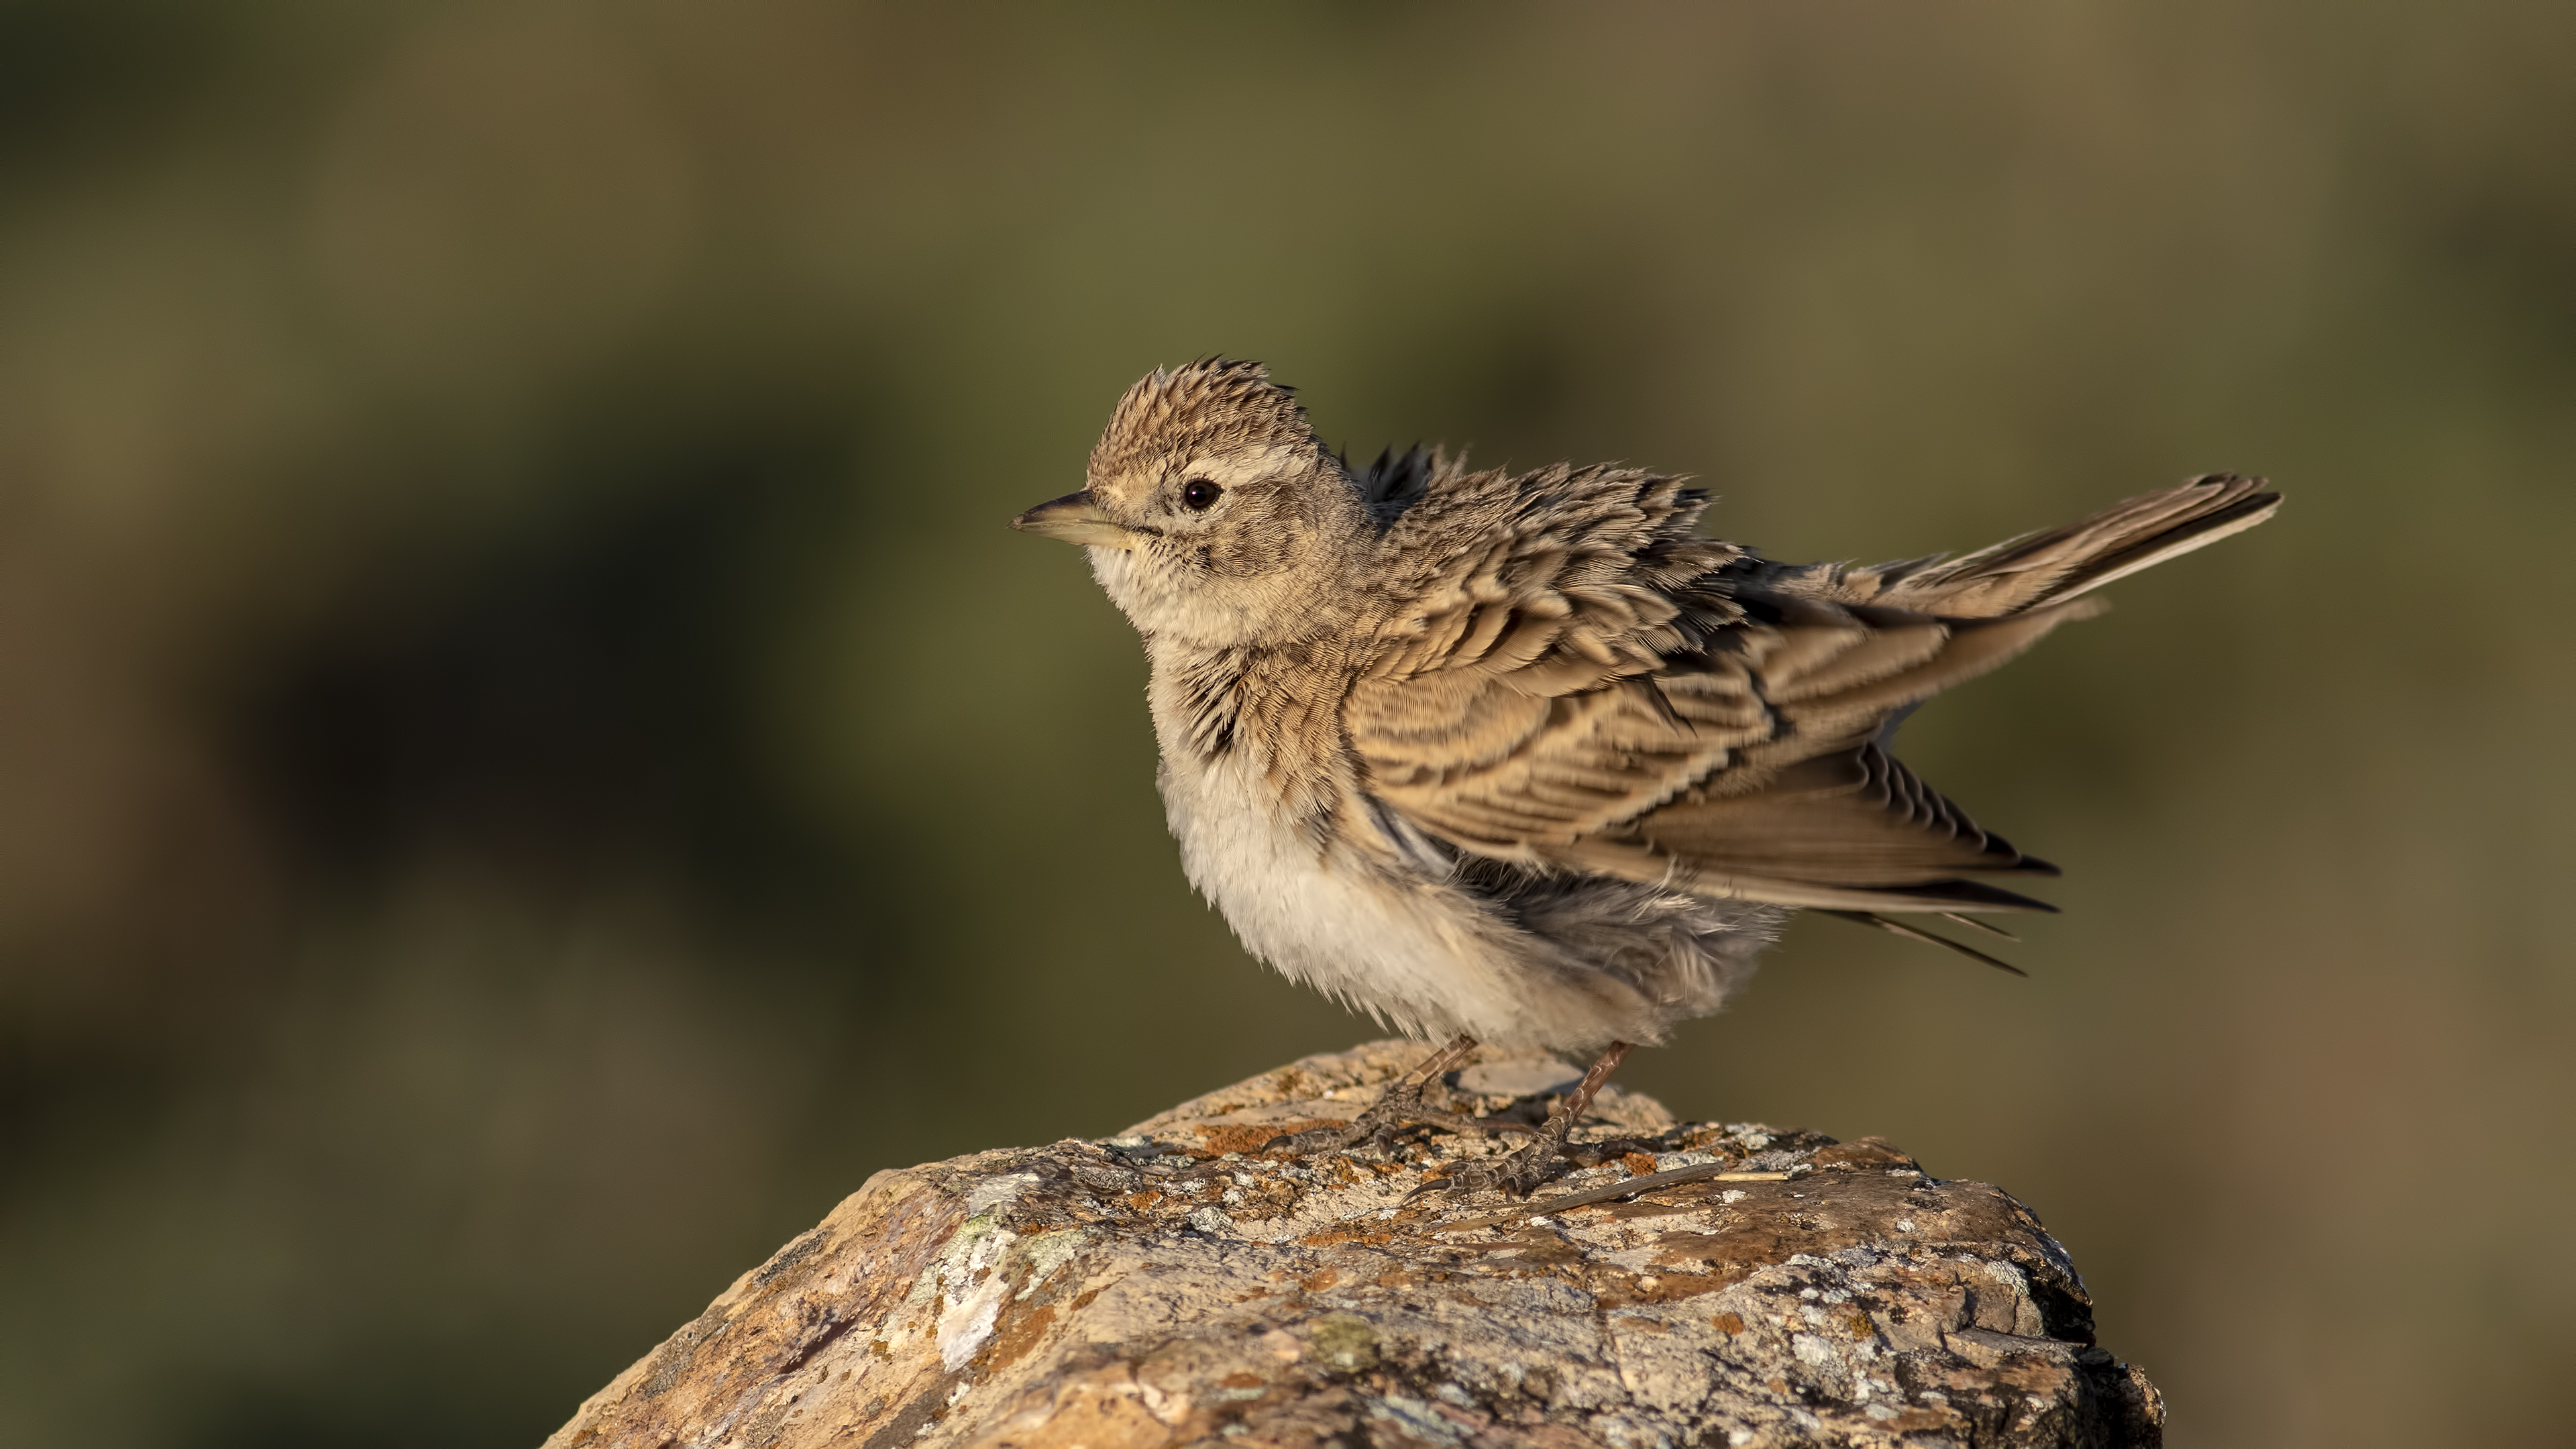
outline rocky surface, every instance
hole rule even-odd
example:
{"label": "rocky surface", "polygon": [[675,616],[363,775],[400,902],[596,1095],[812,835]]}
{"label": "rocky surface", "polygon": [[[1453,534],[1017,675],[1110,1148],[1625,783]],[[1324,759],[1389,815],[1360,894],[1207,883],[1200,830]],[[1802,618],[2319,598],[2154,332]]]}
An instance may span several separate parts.
{"label": "rocky surface", "polygon": [[[2154,1445],[2161,1441],[2162,1404],[2144,1376],[2094,1345],[2088,1299],[2068,1257],[2028,1210],[1993,1186],[1932,1178],[1893,1146],[1758,1126],[1677,1123],[1652,1099],[1608,1089],[1578,1137],[1587,1166],[1528,1202],[1407,1196],[1446,1162],[1503,1150],[1509,1140],[1439,1134],[1405,1150],[1261,1156],[1272,1136],[1350,1118],[1427,1049],[1387,1042],[1304,1060],[1170,1110],[1116,1138],[996,1151],[878,1175],[589,1401],[547,1442],[551,1449],[845,1445],[857,1449],[1134,1449],[1352,1445],[1397,1449],[1670,1449],[1674,1446]],[[1575,1073],[1555,1062],[1482,1062],[1453,1080],[1476,1111],[1534,1119]]]}

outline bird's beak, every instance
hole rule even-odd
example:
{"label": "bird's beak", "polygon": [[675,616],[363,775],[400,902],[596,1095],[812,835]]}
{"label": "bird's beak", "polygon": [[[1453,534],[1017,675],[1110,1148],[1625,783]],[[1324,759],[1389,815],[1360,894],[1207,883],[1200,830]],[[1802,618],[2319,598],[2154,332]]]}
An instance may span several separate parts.
{"label": "bird's beak", "polygon": [[1095,495],[1087,489],[1033,507],[1012,520],[1012,528],[1077,544],[1128,550],[1133,548],[1137,539],[1131,531],[1111,520],[1099,507]]}

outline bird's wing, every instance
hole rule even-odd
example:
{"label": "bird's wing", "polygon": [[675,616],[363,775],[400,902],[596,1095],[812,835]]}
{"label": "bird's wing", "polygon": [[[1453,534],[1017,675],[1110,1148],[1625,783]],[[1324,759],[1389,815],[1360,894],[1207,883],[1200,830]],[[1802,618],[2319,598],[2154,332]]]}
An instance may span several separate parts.
{"label": "bird's wing", "polygon": [[[2054,583],[1993,618],[1837,599],[1810,570],[1783,571],[1689,532],[1704,499],[1675,480],[1625,469],[1558,469],[1518,478],[1436,469],[1427,489],[1389,528],[1381,557],[1389,589],[1413,603],[1389,625],[1344,706],[1344,724],[1375,796],[1430,833],[1478,855],[1682,884],[1715,894],[1845,910],[1970,910],[2039,905],[1961,873],[2053,872],[1977,826],[1875,743],[1888,719],[1944,688],[2000,664],[2088,606],[2069,601],[2126,558],[2152,562],[2180,551],[2214,510],[2123,504],[2087,524],[2130,510],[2149,526],[2092,528],[2092,547],[2053,543],[2046,567]],[[2019,572],[2034,545],[2077,536],[2082,524],[1941,566],[1907,565],[1926,585],[1871,581],[1872,597],[1935,600]]]}

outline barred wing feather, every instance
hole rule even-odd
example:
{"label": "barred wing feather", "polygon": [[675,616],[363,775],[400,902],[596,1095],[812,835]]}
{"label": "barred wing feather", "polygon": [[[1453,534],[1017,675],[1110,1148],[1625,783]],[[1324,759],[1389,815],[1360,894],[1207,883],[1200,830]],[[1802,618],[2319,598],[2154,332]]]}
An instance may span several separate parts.
{"label": "barred wing feather", "polygon": [[2261,521],[2278,499],[2239,479],[2203,480],[2126,502],[2080,523],[1949,561],[1923,560],[1871,569],[1776,566],[1690,532],[1705,498],[1671,478],[1616,468],[1472,474],[1436,459],[1381,544],[1390,587],[1420,603],[1381,636],[1343,707],[1345,731],[1375,797],[1459,849],[1499,859],[1673,883],[1712,894],[1852,911],[2047,909],[1968,875],[2055,873],[1980,827],[1876,743],[1889,718],[1949,686],[1999,665],[2092,605],[2072,600],[2101,583]]}

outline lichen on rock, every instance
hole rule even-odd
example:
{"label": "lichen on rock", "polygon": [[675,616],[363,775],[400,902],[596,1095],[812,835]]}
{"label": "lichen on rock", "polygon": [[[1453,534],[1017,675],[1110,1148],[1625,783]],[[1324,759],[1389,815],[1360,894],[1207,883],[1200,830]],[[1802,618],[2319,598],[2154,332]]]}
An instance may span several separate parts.
{"label": "lichen on rock", "polygon": [[[982,1153],[878,1176],[580,1408],[548,1449],[652,1449],[658,1445],[969,1449],[1297,1449],[1326,1441],[1417,1449],[1694,1449],[1698,1446],[2157,1445],[2163,1406],[2144,1376],[2095,1345],[2088,1298],[2070,1260],[2027,1209],[1992,1186],[1933,1178],[1892,1146],[1769,1127],[1678,1122],[1649,1098],[1607,1089],[1577,1137],[1579,1170],[1529,1202],[1409,1195],[1449,1162],[1505,1150],[1502,1141],[1443,1134],[1400,1156],[1372,1149],[1295,1158],[1260,1151],[1274,1136],[1350,1119],[1423,1052],[1417,1043],[1383,1042],[1297,1062],[1174,1108],[1114,1138]],[[1486,1062],[1456,1080],[1479,1113],[1533,1117],[1567,1074],[1554,1062]]]}

